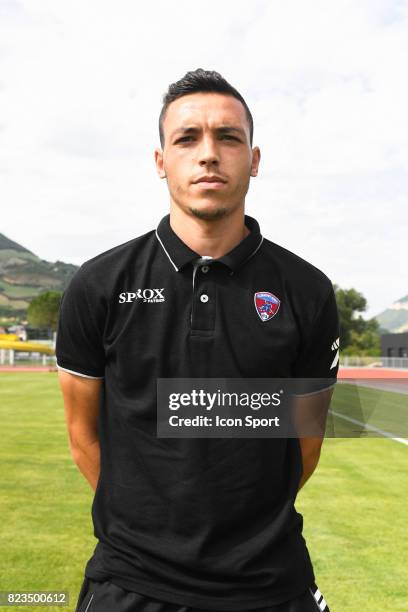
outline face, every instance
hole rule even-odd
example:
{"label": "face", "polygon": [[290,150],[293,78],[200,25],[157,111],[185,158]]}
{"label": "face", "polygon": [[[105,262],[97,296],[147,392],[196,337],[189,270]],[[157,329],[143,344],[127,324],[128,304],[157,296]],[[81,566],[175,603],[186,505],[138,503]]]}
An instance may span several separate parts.
{"label": "face", "polygon": [[[249,187],[250,176],[256,176],[260,158],[260,152],[258,147],[251,149],[249,127],[244,108],[240,101],[231,96],[217,93],[197,93],[184,96],[176,100],[169,105],[163,124],[165,141],[164,148],[155,150],[155,159],[158,173],[161,178],[166,178],[172,203],[187,213],[203,219],[216,219],[227,215],[244,205],[245,197]],[[196,181],[206,175],[217,175],[221,180],[217,182]]]}

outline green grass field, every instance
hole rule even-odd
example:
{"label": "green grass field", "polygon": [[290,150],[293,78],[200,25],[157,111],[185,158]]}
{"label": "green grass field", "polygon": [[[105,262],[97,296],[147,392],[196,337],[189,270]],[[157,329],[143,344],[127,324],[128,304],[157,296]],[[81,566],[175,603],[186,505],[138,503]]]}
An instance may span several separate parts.
{"label": "green grass field", "polygon": [[[69,452],[62,402],[56,373],[1,373],[0,378],[0,419],[2,435],[0,450],[1,489],[0,504],[0,590],[66,590],[71,595],[69,608],[18,606],[13,610],[74,610],[86,563],[96,545],[90,514],[93,492],[72,461]],[[371,438],[328,438],[324,441],[320,463],[316,471],[298,495],[296,507],[304,516],[304,533],[315,569],[317,583],[333,612],[378,612],[408,610],[408,541],[407,537],[408,447],[389,439]],[[390,394],[391,401],[408,403],[408,396],[402,399]],[[340,394],[336,402],[336,411],[341,404]],[[364,390],[367,397],[373,390]]]}
{"label": "green grass field", "polygon": [[[368,429],[340,418],[329,418],[325,435],[333,437],[357,437],[362,434],[366,437],[379,437],[379,433],[369,428],[373,427],[389,433],[393,433],[397,437],[408,438],[408,394],[382,390],[341,382],[336,385],[330,408],[335,412],[351,418],[357,421],[368,425]],[[406,392],[408,384],[404,386]]]}

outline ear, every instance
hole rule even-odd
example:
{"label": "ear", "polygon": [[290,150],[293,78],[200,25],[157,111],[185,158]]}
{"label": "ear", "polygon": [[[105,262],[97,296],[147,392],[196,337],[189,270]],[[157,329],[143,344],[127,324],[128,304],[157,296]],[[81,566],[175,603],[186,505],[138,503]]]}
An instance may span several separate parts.
{"label": "ear", "polygon": [[252,149],[252,155],[251,172],[250,176],[257,176],[258,172],[258,169],[261,155],[260,150],[258,146],[257,146]]}
{"label": "ear", "polygon": [[166,174],[164,168],[163,152],[162,149],[158,148],[154,150],[154,154],[156,167],[157,172],[160,178],[165,178]]}

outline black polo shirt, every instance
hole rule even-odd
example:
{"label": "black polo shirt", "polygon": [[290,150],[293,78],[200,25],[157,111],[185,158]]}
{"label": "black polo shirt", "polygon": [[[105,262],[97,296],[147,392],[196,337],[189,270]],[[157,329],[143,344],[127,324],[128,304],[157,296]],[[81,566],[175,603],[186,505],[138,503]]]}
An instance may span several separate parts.
{"label": "black polo shirt", "polygon": [[245,214],[245,223],[250,232],[233,250],[216,260],[193,251],[174,233],[167,214],[154,230],[85,261],[65,290],[61,304],[56,349],[58,367],[83,376],[103,379],[98,426],[101,452],[101,471],[92,507],[94,533],[98,542],[85,574],[95,580],[107,578],[120,587],[169,602],[215,610],[245,610],[281,603],[302,594],[315,578],[302,530],[303,519],[294,506],[303,467],[298,439],[160,438],[156,431],[156,383],[158,378],[231,377],[237,378],[336,377],[338,366],[338,316],[332,283],[322,271],[284,248],[262,237],[257,220]]}

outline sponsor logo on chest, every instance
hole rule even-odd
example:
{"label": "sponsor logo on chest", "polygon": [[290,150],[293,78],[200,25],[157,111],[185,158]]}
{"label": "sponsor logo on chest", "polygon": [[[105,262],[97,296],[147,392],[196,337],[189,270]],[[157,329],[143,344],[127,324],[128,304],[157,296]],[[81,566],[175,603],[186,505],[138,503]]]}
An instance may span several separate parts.
{"label": "sponsor logo on chest", "polygon": [[119,294],[119,303],[133,302],[139,300],[150,303],[161,302],[165,302],[164,292],[164,288],[139,288],[132,292],[123,292]]}

